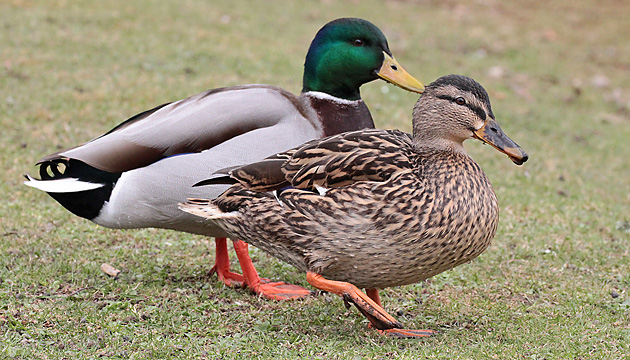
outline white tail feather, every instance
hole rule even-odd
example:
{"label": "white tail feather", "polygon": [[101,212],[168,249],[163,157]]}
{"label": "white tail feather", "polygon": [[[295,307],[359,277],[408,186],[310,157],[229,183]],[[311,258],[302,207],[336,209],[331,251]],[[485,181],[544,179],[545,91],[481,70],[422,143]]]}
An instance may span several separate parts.
{"label": "white tail feather", "polygon": [[203,204],[185,203],[181,203],[178,205],[180,210],[201,217],[208,219],[222,219],[233,218],[239,215],[237,211],[226,213],[222,211],[216,206],[208,202]]}
{"label": "white tail feather", "polygon": [[81,181],[75,178],[69,178],[50,180],[39,180],[34,178],[27,174],[28,181],[23,182],[26,185],[50,193],[70,193],[91,190],[103,187],[106,184]]}

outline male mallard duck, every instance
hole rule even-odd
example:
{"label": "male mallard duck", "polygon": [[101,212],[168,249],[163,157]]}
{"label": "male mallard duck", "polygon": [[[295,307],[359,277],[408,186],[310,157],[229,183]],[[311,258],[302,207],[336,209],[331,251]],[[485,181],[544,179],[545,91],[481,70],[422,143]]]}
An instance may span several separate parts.
{"label": "male mallard duck", "polygon": [[[392,335],[406,337],[429,336],[431,330],[406,330],[381,307],[377,291],[372,290],[365,294],[357,288],[376,289],[415,283],[474,259],[487,248],[496,231],[499,208],[492,186],[480,167],[464,152],[463,141],[476,138],[507,154],[518,166],[526,161],[527,156],[520,147],[504,134],[496,121],[485,89],[471,78],[450,74],[430,84],[416,104],[413,113],[413,136],[396,130],[359,130],[313,141],[263,161],[233,169],[228,173],[236,184],[214,200],[190,199],[179,207],[184,211],[209,219],[212,224],[306,272],[308,282],[317,288],[334,293],[355,304],[375,328]],[[198,184],[225,182],[225,178],[214,178]]]}
{"label": "male mallard duck", "polygon": [[28,177],[26,184],[45,191],[72,213],[109,228],[132,228],[157,227],[216,237],[217,255],[214,268],[223,282],[229,285],[243,284],[269,298],[282,299],[302,296],[309,293],[306,289],[278,282],[262,284],[248,254],[247,244],[235,240],[235,248],[240,261],[244,276],[230,272],[226,241],[228,234],[219,227],[199,223],[198,218],[178,210],[177,203],[189,197],[218,196],[228,187],[221,185],[200,189],[191,186],[219,169],[253,162],[313,139],[348,131],[375,127],[370,113],[360,96],[359,86],[379,78],[411,91],[422,92],[424,86],[411,76],[394,60],[385,37],[375,25],[362,19],[342,18],[326,24],[317,34],[310,47],[305,61],[302,95],[296,96],[280,88],[264,85],[250,85],[215,89],[178,101],[158,106],[134,116],[103,135],[83,145],[46,156],[38,162],[41,180]]}

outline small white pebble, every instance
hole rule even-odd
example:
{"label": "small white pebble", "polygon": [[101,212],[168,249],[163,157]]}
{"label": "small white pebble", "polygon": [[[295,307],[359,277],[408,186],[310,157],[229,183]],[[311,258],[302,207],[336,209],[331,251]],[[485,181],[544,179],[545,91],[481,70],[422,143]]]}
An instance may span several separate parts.
{"label": "small white pebble", "polygon": [[594,87],[599,89],[603,88],[608,87],[610,83],[610,79],[606,76],[602,74],[594,75],[591,79],[591,83]]}

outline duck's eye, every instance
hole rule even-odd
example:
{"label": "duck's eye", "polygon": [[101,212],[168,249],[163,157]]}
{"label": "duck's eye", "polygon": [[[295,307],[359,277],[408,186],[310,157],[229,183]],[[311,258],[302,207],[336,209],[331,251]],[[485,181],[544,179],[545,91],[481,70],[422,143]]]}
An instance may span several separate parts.
{"label": "duck's eye", "polygon": [[364,45],[364,41],[361,39],[356,39],[352,41],[352,44],[355,46],[359,47]]}
{"label": "duck's eye", "polygon": [[466,100],[462,97],[457,97],[455,100],[456,104],[460,105],[464,105],[466,104]]}

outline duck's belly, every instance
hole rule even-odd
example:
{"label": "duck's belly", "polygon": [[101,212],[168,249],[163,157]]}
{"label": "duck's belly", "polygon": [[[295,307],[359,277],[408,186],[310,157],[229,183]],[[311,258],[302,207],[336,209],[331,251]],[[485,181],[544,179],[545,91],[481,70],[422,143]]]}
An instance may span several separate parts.
{"label": "duck's belly", "polygon": [[[492,237],[478,238],[453,238],[413,239],[411,236],[398,242],[385,240],[386,235],[381,234],[382,242],[390,246],[385,247],[363,246],[340,247],[325,265],[322,261],[321,267],[314,264],[316,270],[325,277],[334,280],[349,282],[361,288],[383,288],[416,283],[472,260],[484,251],[490,243]],[[346,238],[348,243],[353,241]]]}

